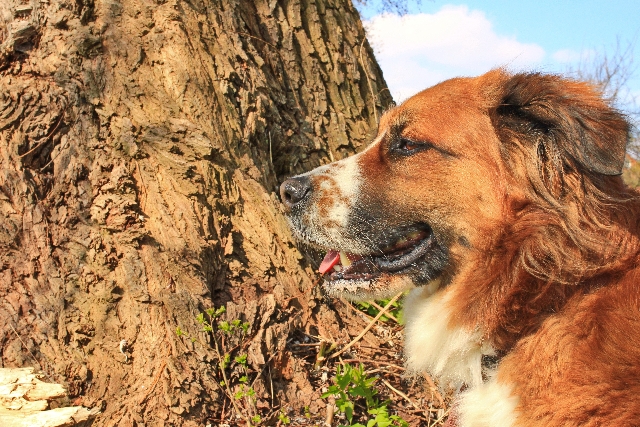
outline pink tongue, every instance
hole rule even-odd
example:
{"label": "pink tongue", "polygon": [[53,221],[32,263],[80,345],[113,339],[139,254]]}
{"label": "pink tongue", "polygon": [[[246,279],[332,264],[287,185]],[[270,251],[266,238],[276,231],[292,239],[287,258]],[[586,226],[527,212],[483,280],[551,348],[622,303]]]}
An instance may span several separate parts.
{"label": "pink tongue", "polygon": [[329,250],[318,268],[321,274],[325,274],[326,272],[331,270],[334,266],[340,262],[340,256],[339,252],[334,250]]}

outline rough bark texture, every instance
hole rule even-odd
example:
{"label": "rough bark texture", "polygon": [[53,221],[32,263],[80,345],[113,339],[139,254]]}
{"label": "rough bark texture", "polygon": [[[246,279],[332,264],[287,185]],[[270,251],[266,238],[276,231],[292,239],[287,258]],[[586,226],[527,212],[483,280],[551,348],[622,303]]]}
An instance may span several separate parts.
{"label": "rough bark texture", "polygon": [[270,394],[270,405],[295,405],[317,411],[320,390],[312,390],[303,363],[284,348],[299,331],[341,338],[343,324],[312,288],[316,278],[307,259],[296,248],[282,215],[276,190],[283,177],[348,155],[367,143],[379,115],[392,101],[350,0],[121,0],[3,0],[0,4],[0,342],[2,367],[37,366],[65,385],[76,404],[101,407],[98,425],[200,425],[225,411],[214,349],[176,335],[177,327],[201,341],[211,341],[194,318],[206,308],[226,305],[226,319],[240,318],[251,325],[244,345],[253,371],[262,373],[254,385],[259,398]]}

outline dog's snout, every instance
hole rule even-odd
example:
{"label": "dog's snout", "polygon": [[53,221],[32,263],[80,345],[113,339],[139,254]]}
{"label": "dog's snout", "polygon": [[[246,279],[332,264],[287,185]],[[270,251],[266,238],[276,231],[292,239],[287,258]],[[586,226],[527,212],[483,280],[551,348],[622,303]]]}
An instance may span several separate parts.
{"label": "dog's snout", "polygon": [[311,192],[311,180],[305,176],[289,178],[281,185],[280,190],[282,201],[288,208],[292,208],[306,198]]}

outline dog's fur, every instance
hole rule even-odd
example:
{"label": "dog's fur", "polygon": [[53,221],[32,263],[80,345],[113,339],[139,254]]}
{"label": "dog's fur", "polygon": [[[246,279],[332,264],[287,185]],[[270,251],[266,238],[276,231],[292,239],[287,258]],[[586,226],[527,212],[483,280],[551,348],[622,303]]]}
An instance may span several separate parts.
{"label": "dog's fur", "polygon": [[[376,140],[362,153],[286,181],[281,190],[293,230],[302,239],[321,248],[339,250],[361,264],[330,274],[324,286],[327,293],[356,299],[379,298],[413,287],[406,301],[406,366],[414,371],[427,370],[443,384],[463,389],[455,402],[459,426],[640,426],[640,199],[637,192],[626,187],[619,176],[624,162],[629,127],[623,116],[610,107],[591,85],[550,75],[514,74],[496,69],[480,77],[452,79],[419,93],[382,116]],[[408,246],[401,237],[412,235]]]}

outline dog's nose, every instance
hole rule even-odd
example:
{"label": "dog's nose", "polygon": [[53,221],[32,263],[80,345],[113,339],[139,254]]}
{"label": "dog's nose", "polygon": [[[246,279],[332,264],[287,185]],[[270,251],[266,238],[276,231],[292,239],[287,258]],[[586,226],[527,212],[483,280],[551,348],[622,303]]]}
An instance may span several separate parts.
{"label": "dog's nose", "polygon": [[283,182],[280,188],[281,197],[284,204],[290,209],[292,208],[303,200],[311,193],[311,180],[306,176],[297,177],[291,178]]}

